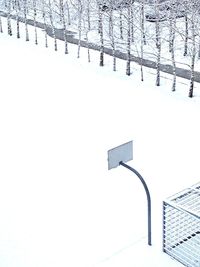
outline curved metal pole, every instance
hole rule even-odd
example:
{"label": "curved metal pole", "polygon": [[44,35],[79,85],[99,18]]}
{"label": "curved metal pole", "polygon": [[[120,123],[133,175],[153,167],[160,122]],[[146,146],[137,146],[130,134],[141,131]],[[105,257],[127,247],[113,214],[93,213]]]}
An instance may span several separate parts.
{"label": "curved metal pole", "polygon": [[126,164],[122,161],[118,163],[120,164],[118,165],[121,165],[130,170],[137,175],[140,180],[141,181],[143,185],[147,196],[148,212],[148,245],[152,246],[151,237],[151,199],[150,195],[149,190],[145,181],[141,175],[136,170],[130,166]]}

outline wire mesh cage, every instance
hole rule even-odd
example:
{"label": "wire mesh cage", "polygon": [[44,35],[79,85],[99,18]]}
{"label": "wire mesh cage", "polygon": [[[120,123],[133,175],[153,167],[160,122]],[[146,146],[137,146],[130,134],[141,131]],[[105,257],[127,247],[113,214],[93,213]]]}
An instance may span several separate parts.
{"label": "wire mesh cage", "polygon": [[173,196],[169,198],[163,202],[163,251],[171,256],[180,262],[184,265],[188,267],[200,267],[200,183],[198,183]]}

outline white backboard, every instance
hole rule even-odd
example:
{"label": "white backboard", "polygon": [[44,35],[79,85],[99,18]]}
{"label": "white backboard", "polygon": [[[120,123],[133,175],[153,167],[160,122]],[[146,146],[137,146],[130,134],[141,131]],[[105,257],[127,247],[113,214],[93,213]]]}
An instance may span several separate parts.
{"label": "white backboard", "polygon": [[108,168],[109,170],[113,168],[118,167],[120,162],[123,161],[124,163],[129,161],[133,159],[133,146],[132,141],[125,143],[121,145],[109,150],[108,153]]}

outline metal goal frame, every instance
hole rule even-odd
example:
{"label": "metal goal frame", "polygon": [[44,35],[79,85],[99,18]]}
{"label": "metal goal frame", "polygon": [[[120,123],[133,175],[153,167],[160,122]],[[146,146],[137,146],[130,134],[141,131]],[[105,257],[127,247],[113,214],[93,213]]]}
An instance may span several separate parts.
{"label": "metal goal frame", "polygon": [[200,182],[172,196],[163,202],[163,251],[184,265],[188,267],[200,267]]}

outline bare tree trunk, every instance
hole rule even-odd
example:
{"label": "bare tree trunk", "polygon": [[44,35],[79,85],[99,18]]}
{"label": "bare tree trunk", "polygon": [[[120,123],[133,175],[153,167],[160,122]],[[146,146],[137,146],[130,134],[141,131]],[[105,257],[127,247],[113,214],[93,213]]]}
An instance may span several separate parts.
{"label": "bare tree trunk", "polygon": [[88,32],[90,31],[86,31],[86,36],[87,48],[88,62],[91,62],[90,51],[88,37]]}
{"label": "bare tree trunk", "polygon": [[191,25],[192,41],[192,46],[191,63],[191,73],[190,82],[189,95],[187,96],[192,97],[193,97],[194,85],[194,74],[195,58],[196,53],[195,36],[195,30],[194,13],[194,9],[193,12],[191,20]]}
{"label": "bare tree trunk", "polygon": [[119,19],[120,21],[119,22],[120,26],[119,24],[120,34],[120,39],[123,39],[123,21],[122,16],[123,10],[121,6],[120,7],[120,14]]}
{"label": "bare tree trunk", "polygon": [[146,45],[146,41],[145,30],[145,21],[144,6],[144,0],[142,0],[141,5],[141,24],[142,34],[143,44]]}
{"label": "bare tree trunk", "polygon": [[141,57],[140,65],[141,77],[141,81],[144,81],[143,66],[143,62],[144,48],[144,44],[146,44],[146,40],[144,32],[144,0],[142,0],[140,13],[140,17],[141,33],[140,47]]}
{"label": "bare tree trunk", "polygon": [[57,39],[55,33],[55,29],[53,21],[52,11],[51,0],[49,0],[49,15],[51,26],[53,36],[54,40],[54,50],[57,51]]}
{"label": "bare tree trunk", "polygon": [[[111,36],[112,32],[111,34],[112,30],[112,19],[110,15],[112,13],[109,12],[109,36]],[[112,9],[112,8],[110,5],[109,10],[110,12]]]}
{"label": "bare tree trunk", "polygon": [[87,16],[88,30],[89,32],[91,29],[91,24],[90,11],[90,0],[87,0]]}
{"label": "bare tree trunk", "polygon": [[37,31],[36,18],[37,14],[36,5],[36,0],[33,0],[33,7],[34,11],[33,9],[34,13],[34,24],[35,38],[35,43],[37,46],[38,42]]}
{"label": "bare tree trunk", "polygon": [[16,0],[15,8],[16,12],[16,19],[17,33],[17,38],[20,38],[20,34],[19,19],[19,0]]}
{"label": "bare tree trunk", "polygon": [[91,16],[90,11],[90,0],[87,0],[87,10],[86,8],[87,16],[87,22],[86,31],[86,35],[87,51],[87,56],[89,64],[91,62],[90,49],[89,44],[88,33],[90,32],[91,28],[91,19],[90,14]]}
{"label": "bare tree trunk", "polygon": [[174,0],[171,0],[170,5],[170,36],[169,45],[169,49],[171,53],[172,64],[173,72],[173,76],[172,91],[175,91],[176,89],[176,70],[175,53],[174,43],[175,41],[175,34],[176,20],[176,16],[175,12],[176,12],[175,8],[175,4]]}
{"label": "bare tree trunk", "polygon": [[157,74],[156,75],[156,86],[160,86],[160,67],[161,51],[161,41],[160,24],[160,17],[159,6],[159,2],[160,1],[156,0],[155,6],[156,22],[155,21],[156,29],[156,42],[157,52],[156,69]]}
{"label": "bare tree trunk", "polygon": [[47,49],[48,45],[47,32],[46,15],[45,8],[45,4],[44,0],[42,2],[43,7],[42,5],[42,9],[43,21],[44,26],[45,40],[45,46]]}
{"label": "bare tree trunk", "polygon": [[67,19],[68,25],[71,25],[71,19],[70,14],[68,1],[65,2],[65,3],[67,10]]}
{"label": "bare tree trunk", "polygon": [[78,37],[79,35],[78,42],[78,52],[77,56],[79,59],[80,55],[81,42],[82,26],[82,7],[83,9],[81,1],[82,0],[78,0]]}
{"label": "bare tree trunk", "polygon": [[60,0],[60,9],[61,15],[60,13],[61,17],[61,21],[63,26],[64,36],[65,50],[65,54],[68,54],[68,49],[67,34],[66,23],[65,19],[64,8],[63,0]]}
{"label": "bare tree trunk", "polygon": [[16,19],[17,25],[17,38],[20,38],[20,33],[19,20],[19,16],[17,16],[17,21]]}
{"label": "bare tree trunk", "polygon": [[131,7],[130,6],[131,16],[131,28],[130,26],[131,34],[131,42],[134,42],[134,1],[130,1],[132,0],[129,1],[133,3],[130,3]]}
{"label": "bare tree trunk", "polygon": [[130,76],[131,72],[130,70],[131,54],[131,0],[128,1],[127,14],[127,56],[126,71],[126,75]]}
{"label": "bare tree trunk", "polygon": [[100,66],[104,66],[104,45],[103,30],[103,20],[102,7],[99,3],[99,26],[100,42]]}
{"label": "bare tree trunk", "polygon": [[0,32],[3,33],[3,29],[2,24],[1,15],[0,17]]}
{"label": "bare tree trunk", "polygon": [[172,92],[173,91],[177,90],[176,89],[176,65],[175,58],[174,43],[174,38],[173,40],[171,54],[172,61],[173,75]]}
{"label": "bare tree trunk", "polygon": [[158,49],[157,54],[156,70],[157,74],[156,75],[156,86],[160,86],[160,66],[161,52],[161,45],[160,40],[157,46]]}
{"label": "bare tree trunk", "polygon": [[7,12],[7,21],[8,33],[11,37],[12,36],[12,32],[11,21],[11,0],[8,1]]}
{"label": "bare tree trunk", "polygon": [[195,54],[192,54],[191,61],[191,72],[190,83],[189,94],[188,96],[192,98],[193,97],[194,85],[194,72],[195,58]]}
{"label": "bare tree trunk", "polygon": [[173,17],[172,19],[172,5],[171,4],[172,0],[171,0],[170,5],[170,9],[169,24],[169,51],[171,54],[172,44],[172,34],[173,30],[172,21]]}
{"label": "bare tree trunk", "polygon": [[184,54],[183,54],[185,57],[188,53],[188,16],[186,12],[185,17],[185,34],[184,49]]}
{"label": "bare tree trunk", "polygon": [[24,6],[24,19],[25,27],[26,41],[29,41],[28,24],[27,23],[27,0],[23,0]]}
{"label": "bare tree trunk", "polygon": [[100,26],[102,18],[102,12],[101,14],[102,10],[102,5],[101,2],[100,4],[98,0],[98,32],[100,35],[100,31],[101,25]]}
{"label": "bare tree trunk", "polygon": [[110,30],[111,44],[112,48],[113,64],[113,71],[116,71],[116,62],[115,47],[114,32],[113,16],[113,4],[110,8]]}

